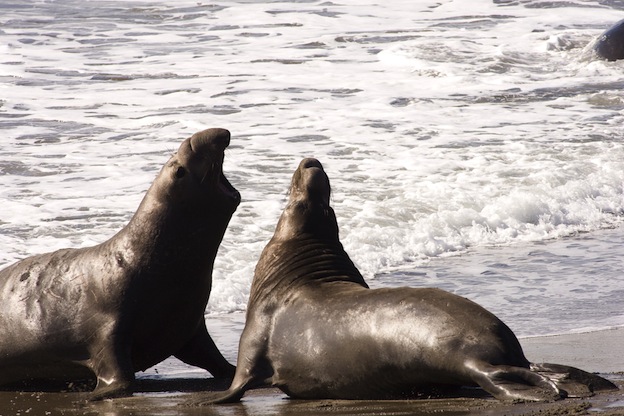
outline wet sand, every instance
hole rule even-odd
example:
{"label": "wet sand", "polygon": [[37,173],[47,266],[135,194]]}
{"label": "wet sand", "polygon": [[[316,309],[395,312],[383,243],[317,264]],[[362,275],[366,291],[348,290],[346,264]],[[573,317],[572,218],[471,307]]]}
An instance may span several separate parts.
{"label": "wet sand", "polygon": [[[226,388],[208,379],[138,379],[137,384],[137,393],[132,397],[92,403],[87,402],[88,393],[0,392],[0,416],[27,415],[101,415],[112,416],[149,415],[215,415],[232,416],[265,415],[301,416],[331,414],[343,416],[350,415],[438,415],[453,416],[457,415],[562,416],[597,414],[607,416],[624,415],[624,390],[598,394],[588,398],[572,398],[550,403],[504,403],[492,398],[478,389],[465,389],[466,397],[426,399],[399,401],[359,401],[328,400],[310,401],[291,400],[278,390],[271,388],[255,390],[247,393],[241,404],[210,406],[197,406],[210,392]],[[535,362],[550,362],[571,365],[593,372],[597,372],[615,382],[620,388],[624,388],[624,357],[621,353],[624,342],[624,328],[612,330],[559,336],[526,338],[521,340],[528,358]]]}
{"label": "wet sand", "polygon": [[551,362],[569,365],[581,368],[586,371],[601,373],[624,373],[624,332],[624,328],[576,334],[522,338],[520,340],[526,356],[531,362]]}

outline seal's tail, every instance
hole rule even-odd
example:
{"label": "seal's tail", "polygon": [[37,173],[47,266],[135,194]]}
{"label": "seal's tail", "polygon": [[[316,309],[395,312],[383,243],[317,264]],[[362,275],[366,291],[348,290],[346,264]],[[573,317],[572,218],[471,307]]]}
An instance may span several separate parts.
{"label": "seal's tail", "polygon": [[572,367],[558,364],[546,363],[538,363],[540,364],[530,363],[530,370],[549,379],[555,383],[559,389],[563,390],[567,393],[568,397],[585,397],[593,395],[593,392],[613,390],[618,390],[617,386],[608,380],[597,375]]}

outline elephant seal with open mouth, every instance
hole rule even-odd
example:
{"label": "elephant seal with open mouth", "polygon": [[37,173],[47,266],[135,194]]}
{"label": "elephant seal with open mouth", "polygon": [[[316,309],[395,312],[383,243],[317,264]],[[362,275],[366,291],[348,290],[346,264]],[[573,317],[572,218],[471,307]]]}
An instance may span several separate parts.
{"label": "elephant seal with open mouth", "polygon": [[216,377],[232,377],[235,368],[226,361],[213,342],[205,326],[204,314],[211,290],[213,263],[227,226],[240,201],[240,195],[223,175],[224,152],[230,141],[230,133],[223,129],[207,129],[185,140],[159,173],[129,223],[108,241],[92,247],[60,250],[27,258],[0,271],[0,389],[30,387],[53,381],[69,382],[96,377],[97,383],[92,398],[97,399],[130,395],[135,372],[146,369],[173,355],[189,364],[207,369]]}

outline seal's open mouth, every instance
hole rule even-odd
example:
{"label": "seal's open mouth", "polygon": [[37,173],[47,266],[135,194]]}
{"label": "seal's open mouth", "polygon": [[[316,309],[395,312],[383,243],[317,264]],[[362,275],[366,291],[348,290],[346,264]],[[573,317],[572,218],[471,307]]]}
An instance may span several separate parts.
{"label": "seal's open mouth", "polygon": [[190,160],[194,160],[193,164],[200,175],[200,184],[214,190],[238,205],[241,199],[240,193],[232,186],[223,173],[224,150],[229,146],[230,140],[230,131],[218,128],[212,128],[196,133],[190,137],[180,150],[180,153]]}
{"label": "seal's open mouth", "polygon": [[225,176],[221,170],[217,184],[217,188],[225,195],[234,201],[238,205],[241,200],[241,196],[239,192],[232,186]]}

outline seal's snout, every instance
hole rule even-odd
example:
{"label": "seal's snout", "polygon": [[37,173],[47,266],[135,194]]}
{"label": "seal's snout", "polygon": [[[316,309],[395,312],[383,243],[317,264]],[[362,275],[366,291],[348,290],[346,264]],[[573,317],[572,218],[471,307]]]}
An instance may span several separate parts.
{"label": "seal's snout", "polygon": [[194,152],[201,153],[204,151],[223,151],[230,145],[230,133],[228,130],[219,128],[210,128],[194,134],[190,139],[190,146]]}
{"label": "seal's snout", "polygon": [[194,134],[183,142],[177,154],[178,162],[185,166],[201,184],[208,188],[216,189],[230,201],[234,207],[238,205],[241,199],[240,194],[229,182],[223,172],[224,151],[229,146],[231,134],[228,130],[220,128],[210,128]]}
{"label": "seal's snout", "polygon": [[300,162],[299,169],[305,169],[314,167],[315,168],[319,168],[323,171],[323,167],[319,160],[318,160],[314,158],[305,158]]}
{"label": "seal's snout", "polygon": [[314,158],[305,158],[300,163],[298,168],[293,176],[291,188],[291,198],[298,198],[302,196],[307,199],[318,199],[329,205],[331,189],[328,178],[320,161]]}

